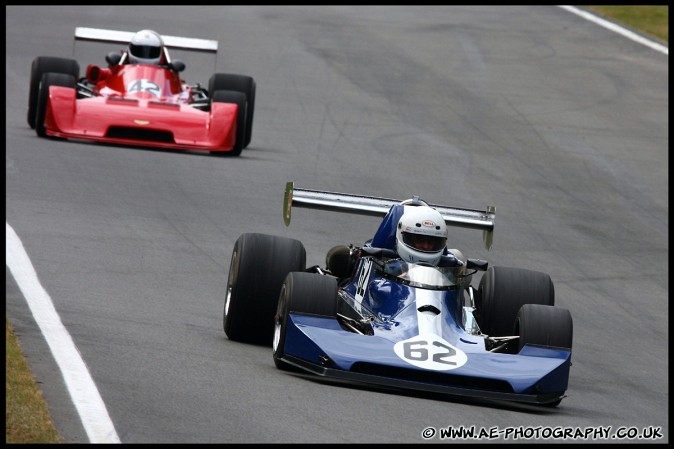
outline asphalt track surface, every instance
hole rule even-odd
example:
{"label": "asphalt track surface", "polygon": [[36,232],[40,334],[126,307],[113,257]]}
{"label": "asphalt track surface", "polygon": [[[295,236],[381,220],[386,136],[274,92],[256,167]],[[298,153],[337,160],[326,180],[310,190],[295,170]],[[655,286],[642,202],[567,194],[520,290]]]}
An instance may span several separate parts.
{"label": "asphalt track surface", "polygon": [[[21,239],[38,277],[89,370],[122,443],[420,443],[425,428],[552,429],[630,431],[659,430],[662,439],[577,439],[573,442],[668,442],[668,57],[553,6],[298,7],[242,6],[159,7],[7,6],[6,12],[6,220]],[[428,202],[468,208],[497,207],[494,246],[487,253],[478,231],[453,229],[449,246],[494,264],[548,271],[555,284],[557,305],[570,309],[574,323],[574,349],[568,397],[553,409],[432,395],[397,393],[317,381],[276,370],[269,348],[230,342],[222,330],[222,311],[231,251],[240,233],[257,232],[300,238],[306,247],[308,265],[323,264],[326,250],[338,243],[363,243],[379,225],[377,219],[296,208],[288,228],[281,219],[284,182],[292,180],[298,187],[404,199],[418,194]],[[166,34],[219,40],[217,63],[210,65],[185,58],[187,81],[205,83],[214,71],[252,75],[258,84],[252,145],[238,158],[217,158],[195,153],[158,151],[38,138],[26,123],[29,68],[36,55],[74,57],[73,32],[79,26],[135,31],[147,27]],[[89,442],[63,378],[12,274],[6,269],[6,315],[14,325],[59,431],[67,442]],[[82,70],[119,46],[111,45],[78,60]]]}

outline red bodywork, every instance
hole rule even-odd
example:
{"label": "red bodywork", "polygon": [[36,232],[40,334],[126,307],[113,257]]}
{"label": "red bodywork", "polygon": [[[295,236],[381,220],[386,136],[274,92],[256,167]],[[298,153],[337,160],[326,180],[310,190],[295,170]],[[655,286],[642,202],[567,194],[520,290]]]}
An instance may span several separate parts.
{"label": "red bodywork", "polygon": [[45,117],[45,130],[47,135],[65,138],[80,139],[111,143],[188,150],[205,150],[213,152],[230,152],[235,144],[238,105],[228,103],[213,103],[209,112],[190,106],[192,99],[190,88],[182,82],[178,74],[162,67],[142,64],[116,66],[109,70],[90,65],[87,70],[88,80],[96,84],[93,98],[77,98],[76,89],[51,85]]}

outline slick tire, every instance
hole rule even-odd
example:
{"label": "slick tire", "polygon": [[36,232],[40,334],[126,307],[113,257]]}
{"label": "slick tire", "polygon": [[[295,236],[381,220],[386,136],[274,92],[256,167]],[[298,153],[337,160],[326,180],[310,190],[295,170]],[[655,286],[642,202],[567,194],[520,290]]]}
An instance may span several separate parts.
{"label": "slick tire", "polygon": [[[519,335],[518,354],[525,345],[532,345],[572,350],[573,330],[572,318],[569,310],[560,307],[532,304],[525,304],[521,308],[518,314],[515,329],[517,335]],[[552,402],[540,404],[545,407],[556,407],[562,402],[562,397]]]}
{"label": "slick tire", "polygon": [[47,107],[49,100],[49,88],[52,86],[57,86],[75,88],[75,78],[70,75],[58,73],[45,73],[42,78],[39,89],[37,102],[35,130],[37,135],[41,137],[47,137],[44,121],[45,121]]}
{"label": "slick tire", "polygon": [[36,120],[38,96],[40,84],[45,73],[60,73],[72,76],[76,81],[79,76],[79,65],[76,60],[62,58],[41,56],[34,59],[31,66],[27,119],[28,123],[32,130],[36,128]]}
{"label": "slick tire", "polygon": [[236,128],[235,144],[230,152],[212,152],[213,155],[234,156],[239,156],[243,149],[247,125],[246,116],[246,100],[245,95],[240,92],[223,90],[219,90],[214,92],[211,98],[211,103],[232,103],[237,104],[238,108]]}
{"label": "slick tire", "polygon": [[283,284],[280,292],[276,314],[274,320],[274,333],[272,346],[274,362],[278,369],[296,371],[295,367],[283,361],[286,338],[290,313],[295,313],[334,318],[337,311],[337,292],[338,286],[337,279],[331,276],[304,272],[289,272]]}
{"label": "slick tire", "polygon": [[519,344],[518,353],[526,344],[557,348],[572,349],[573,327],[571,315],[568,309],[558,307],[534,304],[525,304],[520,309],[518,315],[515,329],[519,338]]}
{"label": "slick tire", "polygon": [[306,270],[306,252],[302,242],[289,238],[262,234],[248,233],[240,236],[233,249],[227,283],[227,289],[223,313],[223,329],[230,340],[271,346],[274,328],[274,321],[280,289],[288,272]]}
{"label": "slick tire", "polygon": [[482,333],[492,336],[514,336],[514,328],[518,312],[524,304],[537,304],[549,306],[554,306],[554,285],[549,275],[541,272],[517,268],[495,266],[488,269],[484,274],[480,282],[476,299],[476,317]]}
{"label": "slick tire", "polygon": [[209,95],[213,95],[213,93],[219,90],[228,90],[242,92],[246,97],[247,104],[246,119],[247,126],[245,136],[243,140],[243,148],[248,148],[252,137],[253,121],[255,106],[256,84],[253,78],[249,76],[232,74],[216,73],[209,80],[208,89]]}

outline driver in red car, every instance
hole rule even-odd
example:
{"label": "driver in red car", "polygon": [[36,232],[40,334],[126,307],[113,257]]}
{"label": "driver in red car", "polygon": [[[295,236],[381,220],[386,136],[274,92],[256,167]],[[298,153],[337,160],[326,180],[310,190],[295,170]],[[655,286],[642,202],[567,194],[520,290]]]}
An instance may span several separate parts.
{"label": "driver in red car", "polygon": [[164,48],[164,44],[160,35],[156,31],[146,29],[137,32],[130,41],[127,52],[128,54],[128,64],[142,64],[163,65],[167,63]]}
{"label": "driver in red car", "polygon": [[136,32],[132,37],[127,48],[119,52],[111,52],[107,54],[105,59],[108,64],[108,68],[103,68],[93,64],[87,67],[87,72],[86,77],[89,82],[95,84],[105,79],[111,74],[111,70],[121,65],[138,64],[146,64],[159,66],[167,68],[175,72],[182,72],[185,68],[185,64],[181,61],[175,60],[171,60],[162,38],[158,33],[152,30],[147,29]]}

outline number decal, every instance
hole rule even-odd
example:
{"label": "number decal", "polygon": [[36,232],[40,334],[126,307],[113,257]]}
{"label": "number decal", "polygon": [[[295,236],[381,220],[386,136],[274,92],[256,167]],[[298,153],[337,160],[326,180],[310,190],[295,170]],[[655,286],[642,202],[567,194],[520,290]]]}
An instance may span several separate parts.
{"label": "number decal", "polygon": [[429,335],[419,336],[419,335],[400,342],[394,345],[394,352],[403,360],[413,365],[421,368],[442,371],[455,369],[464,365],[467,361],[467,355],[462,351],[436,335]]}
{"label": "number decal", "polygon": [[369,278],[372,267],[372,261],[369,259],[363,259],[363,266],[360,272],[360,275],[356,287],[355,301],[359,304],[362,302],[366,289],[366,284]]}
{"label": "number decal", "polygon": [[[411,360],[423,361],[428,359],[428,350],[424,348],[427,343],[426,341],[420,341],[412,342],[408,341],[403,343],[403,350],[405,358]],[[422,347],[416,348],[412,346],[418,346],[421,345]]]}
{"label": "number decal", "polygon": [[444,363],[452,365],[456,365],[456,361],[447,360],[443,360],[446,358],[450,358],[456,355],[456,349],[450,345],[446,345],[441,342],[437,341],[433,341],[432,345],[443,348],[447,350],[446,352],[436,352],[433,356],[433,361],[440,363]]}
{"label": "number decal", "polygon": [[[424,340],[419,341],[407,341],[403,342],[403,350],[404,358],[417,361],[424,361],[428,360],[428,350],[424,347],[430,343]],[[456,362],[449,360],[445,360],[446,358],[454,356],[456,354],[456,350],[450,345],[446,345],[438,341],[433,341],[431,345],[446,349],[446,352],[435,352],[433,355],[432,360],[437,363],[442,363],[450,365],[456,365]]]}
{"label": "number decal", "polygon": [[149,80],[145,79],[141,79],[133,82],[128,86],[127,90],[129,93],[140,92],[149,92],[157,97],[161,97],[161,91],[159,86],[155,83]]}

